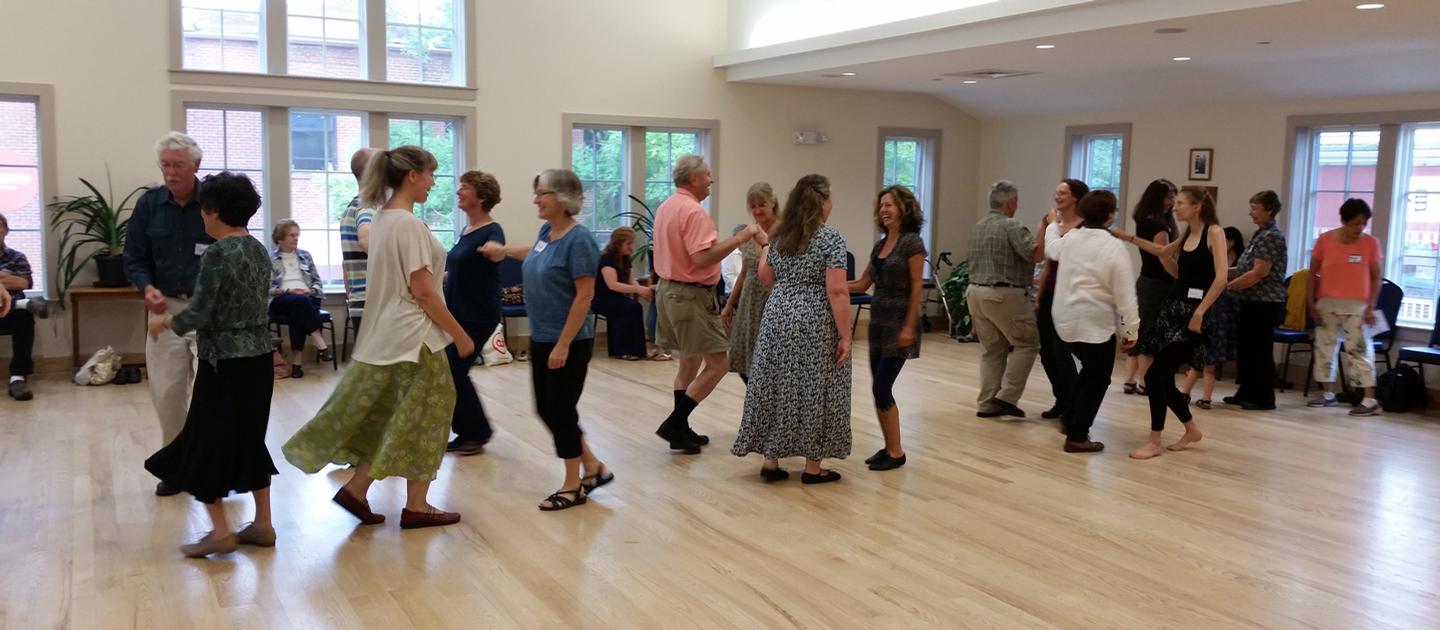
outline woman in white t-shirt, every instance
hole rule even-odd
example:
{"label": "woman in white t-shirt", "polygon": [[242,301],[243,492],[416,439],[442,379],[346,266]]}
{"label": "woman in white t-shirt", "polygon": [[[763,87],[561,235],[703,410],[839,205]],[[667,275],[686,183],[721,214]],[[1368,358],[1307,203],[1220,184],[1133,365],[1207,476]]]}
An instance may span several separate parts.
{"label": "woman in white t-shirt", "polygon": [[456,395],[444,351],[453,338],[459,356],[470,356],[476,347],[446,307],[441,290],[447,252],[412,209],[427,200],[437,162],[431,153],[411,145],[375,154],[361,179],[361,198],[366,203],[380,203],[388,186],[394,191],[372,223],[367,274],[367,306],[358,347],[342,380],[320,411],[282,447],[286,460],[310,474],[330,463],[354,465],[354,474],[332,499],[366,525],[384,522],[384,516],[372,512],[365,497],[374,480],[396,475],[407,479],[407,499],[400,526],[407,529],[454,524],[461,516],[429,505],[426,494],[444,455]]}

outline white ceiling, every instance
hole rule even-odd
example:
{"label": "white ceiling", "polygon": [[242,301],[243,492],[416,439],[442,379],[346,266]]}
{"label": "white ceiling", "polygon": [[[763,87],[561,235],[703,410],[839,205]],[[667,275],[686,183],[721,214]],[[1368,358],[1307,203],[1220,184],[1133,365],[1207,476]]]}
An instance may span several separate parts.
{"label": "white ceiling", "polygon": [[[862,30],[761,49],[742,50],[715,57],[733,81],[934,94],[986,120],[1117,109],[1364,96],[1440,91],[1440,0],[1387,0],[1384,10],[1359,11],[1354,0],[1094,0],[1083,4],[927,30],[913,19],[905,34],[878,26],[870,40]],[[1028,76],[967,84],[944,74],[994,68],[1038,73]],[[1155,34],[1163,26],[1189,29],[1182,34]],[[853,71],[857,76],[838,78],[821,76]],[[1055,44],[1054,50],[1037,50],[1037,43]],[[1191,62],[1171,61],[1175,56],[1190,56]]]}

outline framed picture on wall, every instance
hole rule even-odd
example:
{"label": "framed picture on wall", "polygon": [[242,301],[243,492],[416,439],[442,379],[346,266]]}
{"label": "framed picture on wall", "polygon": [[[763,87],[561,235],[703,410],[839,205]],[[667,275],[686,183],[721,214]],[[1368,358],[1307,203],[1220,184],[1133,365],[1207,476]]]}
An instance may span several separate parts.
{"label": "framed picture on wall", "polygon": [[1192,148],[1189,152],[1189,179],[1193,181],[1209,181],[1212,179],[1214,154],[1214,149],[1206,149]]}

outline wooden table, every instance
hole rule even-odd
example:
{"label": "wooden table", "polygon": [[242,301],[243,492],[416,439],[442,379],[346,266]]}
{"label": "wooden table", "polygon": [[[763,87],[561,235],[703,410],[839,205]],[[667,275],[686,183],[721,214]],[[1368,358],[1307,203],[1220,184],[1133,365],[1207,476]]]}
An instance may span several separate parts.
{"label": "wooden table", "polygon": [[[80,334],[81,304],[87,302],[108,302],[133,300],[142,301],[142,316],[145,311],[143,307],[143,293],[138,289],[132,286],[120,288],[96,287],[73,287],[67,291],[71,307],[72,359],[72,368],[78,368],[84,363],[80,352]],[[142,328],[145,321],[142,317]]]}

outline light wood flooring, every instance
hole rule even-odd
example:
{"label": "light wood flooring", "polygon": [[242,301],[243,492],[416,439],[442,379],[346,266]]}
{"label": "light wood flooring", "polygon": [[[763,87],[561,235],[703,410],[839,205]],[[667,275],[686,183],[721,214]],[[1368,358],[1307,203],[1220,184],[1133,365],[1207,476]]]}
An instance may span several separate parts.
{"label": "light wood flooring", "polygon": [[[1037,418],[1052,400],[1038,363],[1022,404],[1032,419],[995,421],[973,416],[979,347],[932,335],[896,385],[909,466],[880,474],[860,462],[879,446],[862,343],[858,345],[853,400],[854,456],[835,465],[846,477],[836,485],[802,486],[793,460],[791,481],[767,485],[756,475],[761,460],[729,455],[743,399],[742,383],[731,375],[695,414],[696,426],[715,440],[701,456],[672,455],[651,431],[670,409],[674,364],[594,359],[580,411],[592,445],[619,477],[582,508],[543,514],[534,505],[559,484],[561,469],[547,432],[532,412],[528,363],[473,371],[498,434],[483,456],[446,458],[431,501],[465,515],[457,527],[402,532],[397,525],[405,487],[399,479],[377,483],[370,501],[390,522],[364,528],[328,500],[348,473],[335,468],[307,477],[282,460],[278,447],[321,405],[339,378],[327,368],[311,367],[303,380],[277,382],[268,439],[280,472],[273,487],[279,547],[198,560],[183,559],[175,548],[208,528],[202,507],[185,496],[158,499],[142,465],[160,436],[144,385],[79,388],[58,379],[38,381],[35,401],[0,403],[0,628],[36,628],[1256,628],[1427,629],[1440,627],[1440,425],[1435,412],[1353,419],[1340,410],[1308,410],[1297,392],[1282,395],[1278,412],[1195,411],[1207,437],[1196,449],[1138,463],[1126,457],[1148,431],[1143,397],[1121,395],[1118,374],[1094,434],[1109,447],[1099,455],[1063,454],[1055,425]],[[236,522],[249,520],[248,497],[227,500]]]}

